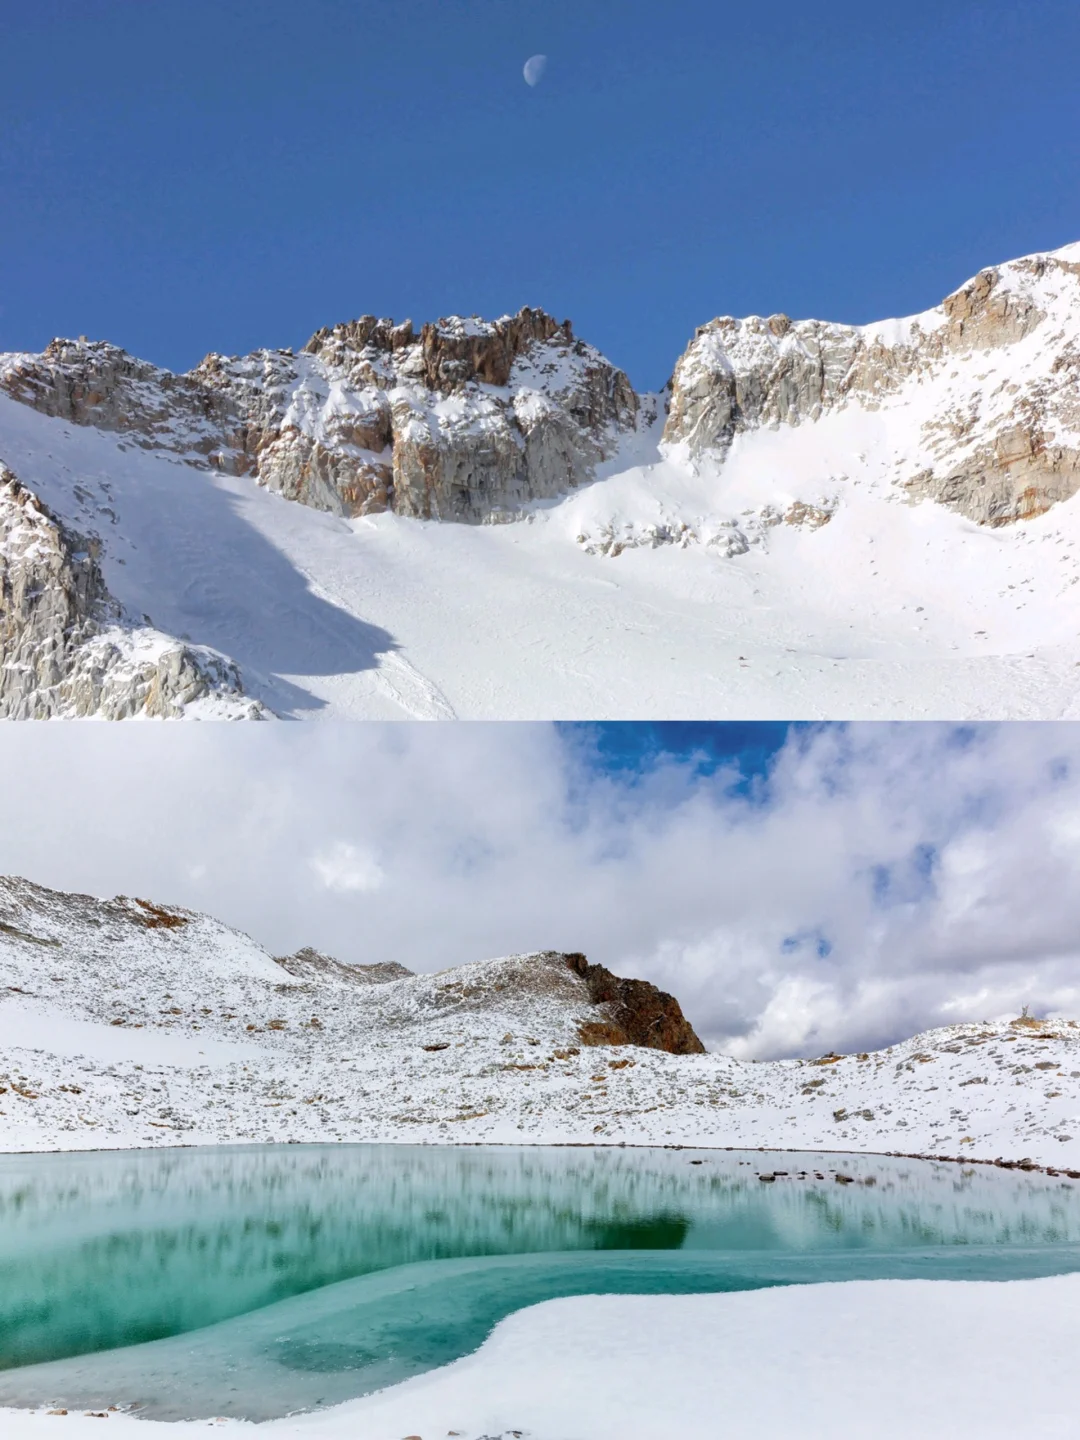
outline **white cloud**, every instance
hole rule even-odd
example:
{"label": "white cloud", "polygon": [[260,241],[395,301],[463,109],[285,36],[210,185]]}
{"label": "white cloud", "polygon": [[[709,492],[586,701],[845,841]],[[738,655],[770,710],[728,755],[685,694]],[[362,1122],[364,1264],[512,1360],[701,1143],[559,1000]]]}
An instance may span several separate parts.
{"label": "white cloud", "polygon": [[632,783],[590,770],[583,746],[542,725],[365,726],[0,726],[0,868],[61,888],[144,895],[204,909],[252,934],[277,955],[309,945],[353,962],[393,959],[426,971],[480,957],[542,947],[584,950],[591,958],[671,989],[708,1041],[746,1057],[865,1048],[933,1024],[1033,1010],[1080,1010],[1080,726],[1003,725],[962,732],[934,725],[873,725],[800,733],[782,751],[762,797],[733,788],[731,771],[703,777],[691,764],[664,762]]}
{"label": "white cloud", "polygon": [[381,888],[385,880],[385,875],[375,856],[369,850],[340,841],[313,856],[309,862],[311,867],[327,889],[340,892],[371,893]]}

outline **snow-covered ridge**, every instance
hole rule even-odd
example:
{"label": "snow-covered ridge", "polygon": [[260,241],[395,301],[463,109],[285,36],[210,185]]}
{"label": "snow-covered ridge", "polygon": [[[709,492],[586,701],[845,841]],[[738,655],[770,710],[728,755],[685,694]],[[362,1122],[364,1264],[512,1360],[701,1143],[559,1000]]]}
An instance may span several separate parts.
{"label": "snow-covered ridge", "polygon": [[[103,342],[56,340],[41,354],[0,355],[0,389],[52,416],[123,433],[136,445],[173,450],[193,462],[253,476],[272,490],[340,515],[395,514],[445,520],[488,521],[520,517],[531,503],[570,493],[594,477],[599,463],[614,460],[637,431],[640,402],[625,375],[563,323],[528,307],[493,321],[454,316],[421,327],[369,316],[318,331],[302,350],[261,350],[244,357],[209,356],[191,372],[176,376]],[[935,308],[916,316],[856,327],[784,316],[720,317],[700,327],[676,366],[665,400],[664,447],[672,458],[722,465],[736,438],[766,428],[796,426],[842,409],[882,415],[881,455],[865,454],[852,414],[848,469],[884,467],[890,484],[911,500],[930,496],[982,523],[1000,525],[1039,514],[1080,487],[1080,243],[982,270]],[[827,519],[830,512],[806,496],[801,503]]]}
{"label": "snow-covered ridge", "polygon": [[260,1141],[315,1140],[688,1145],[899,1153],[1036,1165],[1080,1174],[1080,1025],[1066,1020],[960,1024],[937,1029],[875,1053],[770,1062],[740,1062],[719,1054],[670,1052],[618,1042],[619,1006],[595,999],[578,958],[546,952],[472,963],[432,975],[404,975],[386,962],[377,971],[358,970],[309,951],[277,961],[253,940],[208,917],[143,900],[96,901],[10,879],[0,881],[0,1109],[0,1150],[24,1151]]}
{"label": "snow-covered ridge", "polygon": [[[737,436],[765,427],[794,426],[848,409],[852,457],[866,467],[876,460],[903,495],[939,500],[980,523],[1002,525],[1042,513],[1080,488],[1080,244],[985,269],[932,310],[908,319],[855,327],[784,317],[719,318],[700,328],[676,367],[664,442],[693,459],[706,454],[721,462]],[[867,456],[855,434],[858,413],[879,415],[879,455]]]}
{"label": "snow-covered ridge", "polygon": [[614,453],[620,433],[635,429],[638,401],[627,379],[595,350],[541,311],[527,309],[492,322],[450,316],[415,332],[411,324],[367,317],[318,332],[298,354],[286,349],[228,358],[213,353],[186,375],[174,375],[103,342],[56,340],[41,354],[0,356],[0,386],[12,397],[57,418],[122,433],[138,446],[174,451],[193,463],[252,476],[270,489],[337,515],[356,516],[385,511],[422,518],[479,522],[511,517],[530,502],[563,494],[592,478],[597,463]]}

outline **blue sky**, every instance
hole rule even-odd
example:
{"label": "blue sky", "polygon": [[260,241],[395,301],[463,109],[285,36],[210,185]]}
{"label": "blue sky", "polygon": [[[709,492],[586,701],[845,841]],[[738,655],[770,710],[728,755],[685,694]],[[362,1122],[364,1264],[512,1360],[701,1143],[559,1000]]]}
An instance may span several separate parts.
{"label": "blue sky", "polygon": [[518,723],[434,725],[370,724],[334,726],[11,726],[0,749],[0,793],[21,824],[0,827],[0,872],[97,895],[132,894],[199,909],[248,932],[278,955],[311,944],[348,962],[395,960],[425,972],[474,959],[543,948],[579,950],[623,974],[647,978],[676,995],[706,1041],[737,1055],[759,1057],[872,1048],[937,1024],[1032,1012],[1080,1013],[1080,725],[875,725],[781,727],[567,727]]}
{"label": "blue sky", "polygon": [[[643,387],[661,385],[695,327],[718,313],[784,312],[855,322],[926,308],[982,265],[1080,238],[1080,9],[1073,0],[913,0],[889,7],[851,0],[747,6],[708,0],[285,0],[37,1],[0,12],[0,349],[39,348],[57,333],[108,338],[166,366],[186,368],[206,353],[302,343],[316,327],[370,311],[418,321],[454,311],[492,315],[533,303],[570,319]],[[543,82],[530,90],[520,67],[536,51],[551,57]]]}
{"label": "blue sky", "polygon": [[578,722],[562,724],[558,727],[569,745],[592,768],[624,779],[628,784],[666,761],[688,766],[694,775],[708,776],[723,768],[731,772],[730,787],[737,793],[747,794],[765,778],[791,735],[810,727],[800,722]]}

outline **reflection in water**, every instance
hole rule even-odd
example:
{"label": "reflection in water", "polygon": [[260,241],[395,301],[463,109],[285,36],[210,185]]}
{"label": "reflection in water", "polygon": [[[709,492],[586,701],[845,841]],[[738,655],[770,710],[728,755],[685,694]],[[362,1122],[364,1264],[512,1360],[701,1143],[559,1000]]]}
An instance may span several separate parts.
{"label": "reflection in water", "polygon": [[787,1173],[769,1185],[757,1179],[778,1157],[724,1152],[334,1145],[0,1158],[0,1367],[0,1403],[55,1401],[92,1405],[139,1402],[161,1417],[243,1414],[255,1419],[347,1398],[467,1353],[505,1313],[552,1296],[601,1291],[682,1292],[897,1273],[1002,1278],[1080,1268],[1080,1189],[1043,1176],[867,1157],[785,1156]]}
{"label": "reflection in water", "polygon": [[592,1222],[584,1228],[592,1238],[596,1248],[602,1250],[678,1250],[686,1241],[691,1229],[691,1221],[683,1216],[659,1215],[645,1219],[608,1223]]}

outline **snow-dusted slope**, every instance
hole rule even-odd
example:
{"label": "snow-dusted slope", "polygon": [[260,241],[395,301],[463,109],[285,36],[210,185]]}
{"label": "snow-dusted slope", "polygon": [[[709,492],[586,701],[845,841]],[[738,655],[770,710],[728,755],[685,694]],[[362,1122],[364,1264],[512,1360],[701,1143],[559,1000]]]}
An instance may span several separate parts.
{"label": "snow-dusted slope", "polygon": [[97,544],[71,532],[9,471],[0,465],[0,664],[0,713],[18,719],[92,715],[116,719],[139,715],[151,717],[262,718],[262,706],[243,697],[235,664],[205,647],[192,647],[162,634],[119,607],[104,585],[96,555]]}
{"label": "snow-dusted slope", "polygon": [[209,358],[187,376],[170,375],[103,344],[56,342],[42,355],[0,359],[0,458],[61,522],[99,544],[102,579],[120,606],[182,642],[218,651],[237,665],[246,692],[279,715],[351,718],[1067,718],[1080,716],[1080,246],[986,270],[931,312],[860,329],[784,318],[714,321],[697,333],[663,397],[635,397],[621,372],[538,310],[490,323],[450,319],[419,331],[369,318],[317,334],[303,351]]}
{"label": "snow-dusted slope", "polygon": [[427,976],[339,966],[309,952],[277,962],[250,939],[206,917],[137,900],[94,901],[7,879],[0,883],[0,1114],[0,1150],[32,1150],[289,1140],[676,1144],[923,1154],[1080,1168],[1080,1026],[1071,1021],[968,1024],[938,1029],[877,1053],[803,1061],[739,1062],[717,1054],[672,1054],[635,1044],[604,1044],[614,1007],[596,1004],[581,974],[552,952],[480,962]]}

